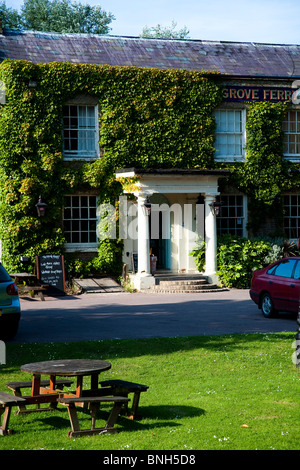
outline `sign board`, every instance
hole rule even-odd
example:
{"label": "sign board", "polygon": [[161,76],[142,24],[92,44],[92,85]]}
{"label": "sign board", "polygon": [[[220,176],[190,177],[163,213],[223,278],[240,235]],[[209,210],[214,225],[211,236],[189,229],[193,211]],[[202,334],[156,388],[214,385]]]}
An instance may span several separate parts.
{"label": "sign board", "polygon": [[233,102],[261,102],[265,101],[272,102],[283,102],[291,100],[295,89],[290,88],[274,87],[264,87],[242,86],[229,85],[224,87],[223,93],[223,97],[224,101]]}
{"label": "sign board", "polygon": [[47,293],[54,296],[65,295],[65,279],[64,262],[64,258],[62,255],[50,254],[45,254],[37,257],[36,261],[37,273],[37,277],[40,283],[50,286],[47,289]]}
{"label": "sign board", "polygon": [[6,364],[6,346],[4,342],[5,341],[0,341],[0,364]]}
{"label": "sign board", "polygon": [[133,252],[132,255],[132,267],[133,273],[137,273],[138,271],[138,253]]}

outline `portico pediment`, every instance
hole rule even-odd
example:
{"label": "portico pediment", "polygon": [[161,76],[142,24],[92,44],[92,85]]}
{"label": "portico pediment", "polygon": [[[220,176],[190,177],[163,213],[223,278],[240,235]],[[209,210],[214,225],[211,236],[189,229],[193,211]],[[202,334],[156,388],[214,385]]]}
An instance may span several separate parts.
{"label": "portico pediment", "polygon": [[117,170],[116,175],[117,178],[138,178],[138,183],[136,183],[134,192],[142,191],[145,196],[157,193],[167,194],[171,193],[186,194],[196,193],[218,194],[218,178],[228,176],[230,170],[185,169],[145,169],[131,168],[127,169]]}

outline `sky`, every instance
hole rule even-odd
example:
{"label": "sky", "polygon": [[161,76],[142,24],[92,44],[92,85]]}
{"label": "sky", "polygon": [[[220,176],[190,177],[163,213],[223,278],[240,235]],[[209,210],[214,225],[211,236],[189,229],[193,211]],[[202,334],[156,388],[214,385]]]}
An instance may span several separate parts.
{"label": "sky", "polygon": [[[279,44],[300,44],[300,0],[150,0],[146,1],[136,0],[79,0],[80,3],[87,3],[91,5],[100,5],[103,10],[112,13],[116,19],[110,24],[111,28],[110,35],[125,36],[139,36],[145,26],[153,27],[159,24],[163,27],[170,27],[173,21],[177,23],[176,30],[186,27],[189,31],[188,38],[202,40],[252,42]],[[6,6],[19,10],[24,0],[5,0]]]}

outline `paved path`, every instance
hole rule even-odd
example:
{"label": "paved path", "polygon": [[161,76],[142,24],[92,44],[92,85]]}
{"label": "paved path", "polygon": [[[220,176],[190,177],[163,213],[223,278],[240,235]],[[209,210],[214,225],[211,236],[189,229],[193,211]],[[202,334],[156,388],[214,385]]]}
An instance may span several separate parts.
{"label": "paved path", "polygon": [[66,342],[71,341],[112,339],[117,338],[136,338],[165,337],[263,332],[297,331],[296,317],[285,314],[276,319],[265,319],[249,297],[248,290],[231,290],[226,292],[194,294],[149,294],[139,293],[87,294],[57,298],[46,297],[45,302],[27,297],[21,300],[22,314],[19,331],[12,343]]}

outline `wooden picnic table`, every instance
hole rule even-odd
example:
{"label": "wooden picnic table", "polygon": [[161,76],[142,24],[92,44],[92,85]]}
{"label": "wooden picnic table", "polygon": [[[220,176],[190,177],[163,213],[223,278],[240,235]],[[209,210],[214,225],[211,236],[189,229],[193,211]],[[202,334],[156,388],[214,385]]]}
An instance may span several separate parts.
{"label": "wooden picnic table", "polygon": [[10,274],[9,273],[10,277],[14,278],[14,281],[16,284],[21,281],[25,282],[25,285],[29,285],[32,281],[36,282],[37,278],[38,277],[34,274],[29,273],[25,272],[21,272],[19,273],[14,273]]}
{"label": "wooden picnic table", "polygon": [[[37,293],[42,301],[45,301],[43,293],[46,289],[46,286],[43,286],[38,283],[37,276],[34,274],[29,273],[25,272],[21,272],[19,273],[14,273],[10,274],[9,273],[10,277],[14,278],[14,282],[18,287],[20,291],[32,292],[33,297],[36,293]],[[24,285],[20,285],[21,281]]]}
{"label": "wooden picnic table", "polygon": [[[67,406],[72,430],[68,434],[69,437],[95,434],[100,434],[106,432],[117,432],[114,426],[123,405],[128,404],[129,398],[122,396],[105,396],[106,392],[112,390],[99,388],[99,373],[111,369],[111,363],[103,360],[72,359],[70,360],[56,360],[32,363],[21,366],[21,371],[30,373],[33,375],[31,396],[22,397],[26,400],[26,405],[33,404],[50,403],[54,409],[59,402]],[[102,402],[113,403],[113,407],[111,411],[104,427],[99,428],[95,427],[96,420],[96,416]],[[77,377],[76,393],[56,389],[57,377]],[[91,428],[81,430],[77,413],[77,406],[88,406],[91,416]],[[50,376],[50,387],[43,387],[41,383],[41,375],[46,375]],[[91,387],[87,390],[83,390],[83,377],[90,376],[91,382]]]}
{"label": "wooden picnic table", "polygon": [[[41,397],[40,391],[41,385],[41,375],[46,375],[50,376],[50,385],[49,389],[43,390],[43,394],[55,394],[56,386],[56,378],[60,376],[63,377],[77,377],[77,383],[75,396],[80,397],[83,395],[83,376],[90,376],[91,380],[91,388],[87,391],[90,392],[97,393],[99,381],[98,377],[101,372],[111,369],[111,363],[103,360],[77,359],[70,359],[68,360],[56,360],[39,362],[22,365],[20,370],[33,374],[32,387],[32,391],[31,395],[32,399]],[[38,401],[34,401],[35,404]]]}
{"label": "wooden picnic table", "polygon": [[[19,413],[29,413],[37,411],[55,410],[58,404],[67,405],[72,430],[67,435],[71,437],[75,436],[116,432],[115,424],[121,411],[121,408],[125,409],[126,414],[135,420],[140,394],[147,390],[148,386],[121,380],[111,380],[99,382],[99,373],[111,369],[111,363],[103,360],[77,359],[66,359],[31,363],[20,366],[22,371],[32,374],[32,381],[10,382],[6,384],[14,393],[14,398],[5,393],[4,398],[7,418],[1,428],[5,434],[8,426],[8,419],[11,406],[19,406]],[[114,403],[105,426],[100,428],[95,427],[97,413],[101,403]],[[88,407],[91,415],[91,428],[81,430],[77,413],[77,406]],[[71,376],[77,378],[76,391],[63,390],[57,387],[72,386]],[[129,393],[134,393],[133,406],[129,415],[128,411]],[[83,379],[86,375],[90,377],[91,384],[89,389],[83,387]],[[21,390],[31,388],[31,395],[22,396]],[[48,403],[50,408],[39,408],[42,403]],[[41,380],[42,375],[48,375],[51,380]],[[36,405],[36,409],[28,409],[26,405]],[[68,377],[61,380],[57,377]]]}

